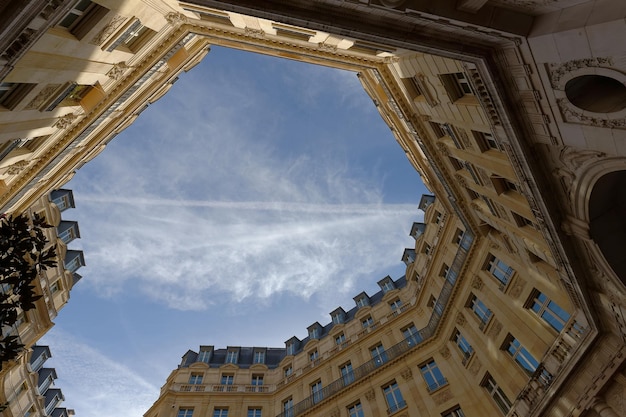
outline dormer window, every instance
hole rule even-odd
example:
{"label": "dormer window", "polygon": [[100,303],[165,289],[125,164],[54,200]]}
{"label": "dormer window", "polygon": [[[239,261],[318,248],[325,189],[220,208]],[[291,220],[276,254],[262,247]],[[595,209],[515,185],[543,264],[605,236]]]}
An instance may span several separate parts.
{"label": "dormer window", "polygon": [[429,206],[434,203],[435,199],[435,195],[426,195],[426,194],[421,197],[418,207],[420,210],[425,211],[428,207]]}
{"label": "dormer window", "polygon": [[410,236],[414,238],[416,240],[420,238],[424,232],[426,227],[427,226],[423,223],[414,222],[412,227],[411,229]]}
{"label": "dormer window", "polygon": [[286,354],[289,355],[294,355],[296,352],[299,346],[300,340],[296,337],[295,336],[285,342],[286,344]]}
{"label": "dormer window", "polygon": [[341,308],[339,308],[335,310],[331,313],[332,324],[339,324],[344,323],[345,319],[345,311]]}
{"label": "dormer window", "polygon": [[256,364],[263,364],[265,361],[265,352],[263,351],[256,351],[254,352],[253,363]]}
{"label": "dormer window", "polygon": [[320,339],[322,332],[322,326],[317,322],[312,325],[308,327],[309,339]]}
{"label": "dormer window", "polygon": [[228,350],[227,352],[226,359],[225,363],[237,364],[238,358],[238,353],[240,353],[236,350]]}
{"label": "dormer window", "polygon": [[386,293],[395,289],[396,287],[394,282],[389,275],[384,278],[378,282],[378,284],[383,292],[384,293]]}
{"label": "dormer window", "polygon": [[362,293],[360,294],[354,298],[354,300],[358,308],[360,308],[365,307],[370,305],[369,298],[366,293]]}
{"label": "dormer window", "polygon": [[406,266],[408,266],[414,262],[415,260],[415,249],[406,248],[404,252],[402,259]]}
{"label": "dormer window", "polygon": [[212,349],[209,348],[205,349],[201,348],[197,358],[198,363],[199,362],[203,362],[208,364],[210,362],[212,353]]}

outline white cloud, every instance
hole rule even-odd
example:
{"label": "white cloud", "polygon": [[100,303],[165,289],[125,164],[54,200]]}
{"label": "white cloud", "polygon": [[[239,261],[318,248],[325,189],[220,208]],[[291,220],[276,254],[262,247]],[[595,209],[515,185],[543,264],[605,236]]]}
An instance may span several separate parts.
{"label": "white cloud", "polygon": [[62,406],[75,409],[78,416],[108,417],[117,415],[131,417],[141,417],[158,397],[159,391],[158,387],[146,381],[127,367],[101,353],[96,349],[83,343],[79,339],[61,331],[56,330],[47,334],[39,343],[51,346],[52,358],[45,366],[56,367],[59,378],[55,383],[63,392],[66,400]]}

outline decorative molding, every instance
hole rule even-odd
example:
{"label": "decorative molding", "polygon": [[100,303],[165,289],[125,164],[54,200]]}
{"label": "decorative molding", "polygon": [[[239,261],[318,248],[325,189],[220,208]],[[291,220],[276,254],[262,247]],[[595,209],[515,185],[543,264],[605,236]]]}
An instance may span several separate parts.
{"label": "decorative molding", "polygon": [[265,38],[266,34],[262,29],[258,29],[247,27],[246,27],[244,31],[246,36],[252,37],[254,38],[261,39]]}
{"label": "decorative molding", "polygon": [[439,352],[444,359],[448,359],[450,356],[450,351],[448,347],[446,346],[444,346]]}
{"label": "decorative molding", "polygon": [[337,45],[330,44],[322,42],[318,42],[318,47],[320,51],[329,52],[336,52],[337,50]]}
{"label": "decorative molding", "polygon": [[62,84],[47,84],[23,110],[30,110],[37,109],[43,105],[57,90]]}
{"label": "decorative molding", "polygon": [[473,360],[472,360],[468,370],[472,375],[476,376],[480,370],[480,369],[482,365],[479,359],[475,356],[474,356]]}
{"label": "decorative molding", "polygon": [[606,156],[606,153],[594,150],[580,149],[569,146],[564,146],[559,154],[559,159],[572,173],[574,172],[584,165]]}
{"label": "decorative molding", "polygon": [[9,175],[17,175],[19,174],[28,167],[29,163],[29,161],[23,160],[21,160],[7,167],[5,173]]}
{"label": "decorative molding", "polygon": [[453,398],[452,392],[451,391],[449,387],[446,387],[446,388],[437,393],[432,396],[434,401],[437,405],[440,405]]}
{"label": "decorative molding", "polygon": [[518,276],[516,280],[509,293],[510,296],[514,298],[518,298],[521,294],[525,286],[525,281],[523,280]]}
{"label": "decorative molding", "polygon": [[175,26],[179,26],[183,24],[188,22],[188,20],[186,16],[181,13],[175,12],[171,12],[164,16],[166,20],[170,25]]}
{"label": "decorative molding", "polygon": [[68,114],[61,116],[58,120],[53,126],[60,129],[65,129],[69,127],[77,117],[74,113],[68,113]]}
{"label": "decorative molding", "polygon": [[456,320],[457,325],[462,326],[464,326],[466,323],[466,319],[462,313],[460,311],[457,315]]}
{"label": "decorative molding", "polygon": [[437,142],[437,146],[439,150],[443,155],[448,156],[450,155],[450,151],[448,147],[444,143],[440,142]]}
{"label": "decorative molding", "polygon": [[340,416],[340,412],[338,408],[335,408],[331,410],[329,414],[329,417],[338,417]]}
{"label": "decorative molding", "polygon": [[552,87],[556,89],[563,89],[560,82],[562,77],[568,73],[582,68],[611,66],[613,65],[613,61],[611,57],[595,57],[597,58],[592,58],[573,60],[568,61],[564,63],[547,63],[546,68],[549,74]]}
{"label": "decorative molding", "polygon": [[494,317],[493,316],[492,321],[492,322],[487,333],[488,336],[492,338],[496,338],[502,329],[502,324]]}
{"label": "decorative molding", "polygon": [[410,368],[406,368],[401,371],[401,376],[405,381],[409,381],[412,377],[412,371]]}
{"label": "decorative molding", "polygon": [[566,122],[581,124],[605,128],[626,129],[626,118],[609,119],[605,118],[593,117],[585,115],[583,111],[575,110],[567,98],[561,98],[556,101],[563,117]]}
{"label": "decorative molding", "polygon": [[484,283],[481,278],[477,275],[476,274],[473,278],[472,283],[472,287],[475,289],[480,290],[483,288],[484,284]]}
{"label": "decorative molding", "polygon": [[369,401],[374,401],[375,399],[375,391],[372,389],[371,389],[365,392],[365,398]]}
{"label": "decorative molding", "polygon": [[103,44],[105,40],[117,30],[127,18],[123,16],[119,15],[115,15],[111,20],[105,27],[101,29],[99,33],[92,38],[89,42],[89,44],[97,45],[99,46]]}
{"label": "decorative molding", "polygon": [[127,63],[123,61],[115,64],[107,74],[108,77],[116,81],[120,79],[123,75],[126,70],[130,68],[131,67],[126,64]]}

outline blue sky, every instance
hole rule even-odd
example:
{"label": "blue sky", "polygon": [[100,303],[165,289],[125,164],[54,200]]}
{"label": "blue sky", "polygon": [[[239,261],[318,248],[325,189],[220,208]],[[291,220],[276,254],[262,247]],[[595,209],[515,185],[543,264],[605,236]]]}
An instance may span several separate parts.
{"label": "blue sky", "polygon": [[53,329],[39,343],[49,344],[67,407],[76,409],[77,415],[95,417],[117,415],[139,417],[156,401],[160,387],[188,349],[196,350],[199,345],[280,347],[293,335],[304,339],[307,326],[317,321],[324,324],[330,321],[328,313],[337,307],[352,308],[352,297],[364,290],[371,294],[378,290],[376,282],[388,274],[395,278],[403,275],[402,251],[415,243],[408,235],[412,222],[422,219],[417,207],[424,186],[353,73],[215,47],[199,66],[184,74],[165,97],[148,107],[135,123],[113,140],[102,154],[81,169],[66,187],[74,190],[77,208],[64,213],[64,218],[78,220],[82,238],[70,245],[84,250],[87,266],[80,270],[83,277],[72,292],[69,304],[61,311]]}

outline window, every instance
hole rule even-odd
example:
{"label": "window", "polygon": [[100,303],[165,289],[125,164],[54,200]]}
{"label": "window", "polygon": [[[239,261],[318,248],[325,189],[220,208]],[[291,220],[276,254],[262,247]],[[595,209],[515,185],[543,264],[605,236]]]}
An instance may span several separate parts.
{"label": "window", "polygon": [[570,318],[569,314],[553,301],[552,301],[544,294],[536,290],[535,290],[531,296],[531,302],[529,308],[534,312],[559,333],[561,332]]}
{"label": "window", "polygon": [[383,293],[386,293],[396,288],[395,287],[394,283],[390,280],[388,280],[384,282],[382,286]]}
{"label": "window", "polygon": [[31,83],[8,83],[2,82],[0,85],[0,107],[10,110],[14,110],[27,95],[35,88],[37,84]]}
{"label": "window", "polygon": [[418,81],[415,77],[411,77],[407,78],[401,78],[402,83],[406,89],[410,98],[413,99],[423,95],[421,87]]}
{"label": "window", "polygon": [[510,191],[518,192],[518,186],[514,183],[505,178],[496,175],[492,175],[490,178],[493,186],[496,191],[498,195],[506,193]]}
{"label": "window", "polygon": [[376,366],[379,366],[387,361],[387,355],[382,344],[378,344],[378,345],[370,349],[371,355],[376,364]]}
{"label": "window", "polygon": [[454,240],[453,238],[453,243],[458,245],[460,244],[462,240],[464,235],[464,231],[460,229],[457,229],[455,235]]}
{"label": "window", "polygon": [[238,351],[230,350],[227,353],[226,359],[226,363],[230,363],[235,364],[237,363],[238,355]]}
{"label": "window", "polygon": [[348,407],[348,417],[364,417],[364,413],[360,402],[358,402]]}
{"label": "window", "polygon": [[322,400],[323,398],[322,388],[322,384],[321,380],[318,380],[312,384],[311,385],[311,393],[313,398],[313,402],[316,403]]}
{"label": "window", "polygon": [[455,170],[457,171],[463,169],[464,166],[460,160],[454,157],[450,156],[449,155],[449,160],[454,169]]}
{"label": "window", "polygon": [[399,313],[402,305],[402,301],[399,299],[397,299],[388,304],[393,312]]}
{"label": "window", "polygon": [[255,351],[254,354],[253,363],[258,364],[263,364],[264,362],[265,356],[265,352],[261,351]]}
{"label": "window", "polygon": [[192,417],[193,413],[193,408],[179,408],[177,415],[177,417]]}
{"label": "window", "polygon": [[59,279],[50,285],[50,293],[53,294],[57,293],[61,288],[62,286],[60,281],[62,281]]}
{"label": "window", "polygon": [[332,323],[335,324],[340,324],[344,322],[344,313],[343,311],[339,311],[332,314],[331,319],[332,317]]}
{"label": "window", "polygon": [[189,380],[189,384],[202,384],[203,378],[203,374],[199,373],[192,373],[190,376]]}
{"label": "window", "polygon": [[487,261],[487,265],[486,269],[499,281],[502,287],[506,286],[509,282],[514,270],[503,261],[490,254]]}
{"label": "window", "polygon": [[262,417],[261,410],[262,412],[261,408],[249,408],[248,410],[247,417]]}
{"label": "window", "polygon": [[424,245],[422,251],[424,253],[428,256],[430,255],[432,248],[428,243],[424,243]]}
{"label": "window", "polygon": [[473,349],[469,342],[464,338],[460,331],[456,330],[453,337],[453,340],[458,347],[461,352],[463,356],[463,364],[471,357],[473,353]]}
{"label": "window", "polygon": [[293,398],[289,398],[283,401],[283,413],[285,417],[292,417],[294,416],[293,403]]}
{"label": "window", "polygon": [[437,138],[443,138],[447,134],[445,129],[443,128],[444,124],[430,121],[429,124],[431,127]]}
{"label": "window", "polygon": [[312,362],[318,359],[319,357],[319,353],[317,349],[309,353],[309,360]]}
{"label": "window", "polygon": [[199,353],[197,360],[197,361],[207,363],[209,363],[211,354],[211,351],[203,350],[202,349]]}
{"label": "window", "polygon": [[488,322],[492,316],[492,312],[488,309],[484,303],[475,296],[472,296],[470,302],[470,307],[474,313],[480,320],[480,328],[482,329]]}
{"label": "window", "polygon": [[228,417],[228,409],[226,408],[215,408],[214,410],[213,417]]}
{"label": "window", "polygon": [[456,72],[458,73],[442,74],[439,75],[443,85],[451,101],[456,101],[463,97],[467,95],[472,95],[473,91],[471,86],[466,76],[463,72]]}
{"label": "window", "polygon": [[437,211],[435,211],[434,216],[434,222],[435,224],[439,224],[442,220],[443,216],[441,212]]}
{"label": "window", "polygon": [[511,403],[502,390],[495,381],[491,375],[487,373],[481,385],[486,389],[489,394],[494,400],[502,412],[506,415],[509,411],[511,407]]}
{"label": "window", "polygon": [[314,328],[309,331],[309,338],[312,339],[319,339],[320,333],[320,329],[316,327],[317,328]]}
{"label": "window", "polygon": [[510,334],[509,334],[506,340],[504,347],[517,363],[522,366],[527,373],[532,374],[537,368],[539,364],[537,360],[529,353],[527,349],[523,347],[519,341]]}
{"label": "window", "polygon": [[415,325],[411,324],[410,326],[403,329],[402,332],[406,341],[407,341],[408,345],[410,346],[414,345],[418,343],[422,340],[420,335],[419,332],[415,326]]}
{"label": "window", "polygon": [[341,333],[335,337],[335,343],[340,346],[346,341],[346,337],[344,333]]}
{"label": "window", "polygon": [[293,369],[292,365],[286,366],[288,367],[283,368],[284,373],[284,377],[288,377],[292,375],[293,373]]}
{"label": "window", "polygon": [[106,8],[89,0],[79,0],[61,21],[58,25],[66,28],[78,39],[82,39],[101,19],[105,17],[109,10]]}
{"label": "window", "polygon": [[340,371],[344,385],[347,385],[354,381],[354,375],[352,366],[350,361],[340,367]]}
{"label": "window", "polygon": [[287,346],[286,351],[287,355],[294,355],[296,349],[295,348],[295,344],[293,343],[288,343]]}
{"label": "window", "polygon": [[363,328],[367,328],[373,325],[374,322],[372,317],[370,316],[368,316],[362,320],[362,326]]}
{"label": "window", "polygon": [[397,383],[395,381],[383,387],[383,391],[388,407],[388,414],[393,413],[405,407],[406,403],[403,398]]}
{"label": "window", "polygon": [[361,297],[356,300],[356,303],[359,308],[364,307],[369,305],[368,301],[365,297]]}
{"label": "window", "polygon": [[448,265],[444,263],[441,268],[439,276],[443,277],[444,278],[446,277],[450,269]]}
{"label": "window", "polygon": [[251,385],[255,386],[259,386],[263,385],[263,378],[264,376],[260,374],[253,374],[251,380]]}
{"label": "window", "polygon": [[420,366],[420,370],[425,381],[427,385],[428,391],[433,391],[447,384],[447,380],[443,376],[437,365],[434,360],[431,359],[430,361]]}
{"label": "window", "polygon": [[444,413],[442,413],[442,417],[465,417],[464,414],[459,406],[457,405],[452,409]]}
{"label": "window", "polygon": [[489,132],[485,132],[471,131],[476,141],[481,152],[485,152],[491,149],[498,150],[500,149],[496,140],[494,136]]}
{"label": "window", "polygon": [[145,43],[157,33],[144,25],[139,21],[141,20],[135,19],[122,34],[109,45],[106,47],[106,51],[110,52],[116,49],[129,51],[134,53],[138,52]]}
{"label": "window", "polygon": [[234,381],[234,375],[232,374],[223,374],[221,378],[221,385],[232,385]]}
{"label": "window", "polygon": [[529,219],[514,212],[511,212],[515,222],[518,227],[523,227],[528,226],[534,228],[536,228],[535,224],[530,220]]}

